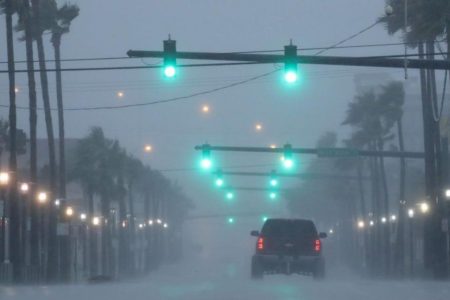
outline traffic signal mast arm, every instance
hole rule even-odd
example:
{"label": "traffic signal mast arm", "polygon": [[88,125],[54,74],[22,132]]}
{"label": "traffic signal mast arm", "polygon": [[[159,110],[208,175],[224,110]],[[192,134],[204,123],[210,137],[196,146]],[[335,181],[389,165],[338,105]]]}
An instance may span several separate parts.
{"label": "traffic signal mast arm", "polygon": [[[360,178],[356,176],[352,176],[337,174],[332,174],[310,173],[294,173],[290,174],[284,173],[277,173],[277,177],[303,179],[319,179],[317,180],[328,178],[335,179],[358,180]],[[270,177],[271,173],[263,172],[251,172],[229,171],[221,171],[220,175],[231,176],[238,176],[261,177]],[[363,180],[369,180],[369,177],[362,177]],[[216,172],[212,173],[216,175]]]}
{"label": "traffic signal mast arm", "polygon": [[[405,67],[405,59],[370,57],[353,57],[331,56],[298,55],[293,58],[299,64],[339,65],[351,66],[372,67],[401,68]],[[285,63],[286,59],[286,55],[264,54],[233,53],[198,52],[177,52],[173,55],[175,59],[205,60],[218,61],[243,62],[265,63],[269,64],[278,63]],[[407,59],[407,67],[413,69],[423,69],[450,70],[450,61],[444,60],[435,60]],[[130,50],[126,53],[129,57],[148,58],[163,58],[168,54],[163,51],[152,51]]]}
{"label": "traffic signal mast arm", "polygon": [[[359,156],[378,157],[407,158],[422,159],[425,157],[423,152],[419,152],[405,151],[401,152],[397,151],[379,151],[361,150],[345,148],[323,148],[325,149],[317,148],[292,148],[289,150],[293,153],[306,154],[315,154],[324,157],[348,157]],[[285,148],[256,147],[245,147],[223,146],[216,146],[206,145],[210,151],[248,152],[256,153],[258,152],[265,153],[285,153]],[[204,145],[195,146],[195,150],[203,150]],[[335,156],[329,150],[335,150]]]}

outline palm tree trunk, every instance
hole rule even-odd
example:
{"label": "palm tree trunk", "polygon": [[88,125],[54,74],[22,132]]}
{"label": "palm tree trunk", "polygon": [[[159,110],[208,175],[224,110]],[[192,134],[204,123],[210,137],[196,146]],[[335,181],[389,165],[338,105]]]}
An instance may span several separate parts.
{"label": "palm tree trunk", "polygon": [[[405,246],[404,244],[405,240],[405,232],[406,210],[405,186],[406,176],[406,161],[404,157],[400,157],[400,174],[399,197],[400,201],[398,215],[398,222],[396,243],[395,252],[395,257],[394,261],[396,265],[395,270],[400,276],[404,275],[405,262],[404,258],[405,250],[404,252]],[[401,116],[397,121],[397,132],[399,148],[400,152],[404,152],[404,141],[403,134],[402,121]]]}
{"label": "palm tree trunk", "polygon": [[[127,224],[127,215],[125,198],[123,194],[121,194],[118,199],[119,209],[119,218],[120,222],[119,227],[119,258],[118,256],[119,262],[119,275],[123,275],[127,273],[127,269],[129,264],[128,257],[129,259],[129,248],[128,237],[127,232],[129,224]],[[123,188],[123,179],[119,176],[118,183],[119,187]]]}
{"label": "palm tree trunk", "polygon": [[362,174],[363,165],[363,161],[359,160],[357,164],[357,171],[358,183],[358,187],[360,195],[360,210],[361,216],[365,217],[367,213],[365,199],[364,187],[363,183]]}
{"label": "palm tree trunk", "polygon": [[62,82],[61,65],[60,54],[61,34],[55,34],[52,40],[53,42],[55,59],[56,75],[57,102],[58,112],[58,118],[59,140],[59,186],[59,197],[66,199],[66,182],[65,159],[65,138],[64,115],[63,103],[62,86]]}
{"label": "palm tree trunk", "polygon": [[[42,33],[38,32],[36,39],[40,72],[41,84],[44,108],[44,112],[47,132],[49,157],[50,179],[51,196],[56,194],[56,167],[55,150],[53,128],[51,113],[50,101],[48,87],[48,81],[45,62],[45,54],[43,42]],[[47,253],[48,257],[47,262],[47,270],[48,280],[53,281],[57,280],[57,255],[58,251],[57,246],[56,225],[57,221],[56,216],[56,211],[54,206],[50,205],[48,209],[48,249]],[[40,0],[32,0],[32,6],[35,18],[35,27],[40,32]]]}
{"label": "palm tree trunk", "polygon": [[101,206],[102,216],[108,221],[106,224],[102,223],[101,230],[102,231],[101,238],[101,251],[102,271],[102,275],[112,276],[110,268],[111,264],[111,259],[110,255],[111,251],[111,242],[110,244],[111,239],[110,228],[113,221],[109,218],[110,214],[110,208],[109,197],[104,193],[102,193],[101,200]]}
{"label": "palm tree trunk", "polygon": [[[381,156],[378,161],[379,161],[379,165],[381,181],[382,185],[383,197],[383,215],[387,218],[389,218],[389,195],[386,174],[384,160],[385,159]],[[385,266],[385,270],[386,274],[389,274],[391,269],[391,254],[390,235],[389,224],[386,224],[383,229],[384,244]],[[383,146],[383,142],[379,138],[378,143],[378,151],[383,151],[384,147]]]}
{"label": "palm tree trunk", "polygon": [[[98,270],[97,268],[98,264],[97,253],[97,243],[96,245],[97,239],[96,240],[97,233],[96,228],[95,226],[91,226],[89,232],[89,242],[88,240],[89,246],[89,256],[88,254],[89,260],[89,267],[90,265],[89,272],[90,276],[94,276],[97,275]],[[88,212],[91,219],[94,215],[94,193],[92,189],[93,188],[88,187],[87,189],[88,203]]]}
{"label": "palm tree trunk", "polygon": [[128,204],[130,217],[129,221],[130,221],[128,229],[129,237],[128,239],[129,243],[132,247],[131,246],[131,250],[129,253],[129,272],[134,275],[135,269],[135,249],[136,249],[135,245],[136,241],[135,236],[135,215],[134,206],[133,189],[133,185],[130,181],[128,184]]}
{"label": "palm tree trunk", "polygon": [[9,143],[10,141],[9,150],[10,154],[9,161],[9,170],[11,177],[8,203],[9,203],[10,231],[9,235],[10,241],[10,247],[9,251],[11,256],[11,262],[13,265],[13,279],[18,280],[21,263],[20,256],[20,231],[19,208],[17,198],[17,173],[16,142],[16,106],[15,83],[14,47],[13,40],[13,34],[12,17],[13,11],[12,0],[6,0],[6,24],[7,46],[8,67],[9,87]]}
{"label": "palm tree trunk", "polygon": [[[29,89],[29,117],[30,139],[30,181],[33,183],[37,183],[37,150],[36,146],[37,134],[37,112],[36,108],[37,104],[36,86],[34,70],[33,38],[32,35],[32,20],[29,2],[30,1],[26,0],[24,2],[24,14],[26,55],[27,63],[28,91]],[[39,263],[39,224],[38,207],[36,201],[28,201],[28,209],[30,216],[30,262],[31,266],[37,267]],[[30,184],[30,195],[34,195],[36,192],[36,188],[35,184]]]}

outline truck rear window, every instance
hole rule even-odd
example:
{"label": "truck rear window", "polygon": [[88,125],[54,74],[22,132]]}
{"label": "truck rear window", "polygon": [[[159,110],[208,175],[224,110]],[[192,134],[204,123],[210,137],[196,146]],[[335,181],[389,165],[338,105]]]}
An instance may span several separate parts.
{"label": "truck rear window", "polygon": [[272,237],[294,237],[302,239],[314,238],[317,237],[317,231],[312,221],[306,220],[283,220],[274,219],[270,220],[267,220],[264,225],[261,232],[263,236]]}

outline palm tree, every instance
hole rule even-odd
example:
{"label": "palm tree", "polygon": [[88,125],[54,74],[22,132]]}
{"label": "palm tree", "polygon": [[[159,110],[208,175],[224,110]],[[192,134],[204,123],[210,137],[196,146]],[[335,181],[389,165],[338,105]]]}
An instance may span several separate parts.
{"label": "palm tree", "polygon": [[51,30],[52,34],[51,41],[54,48],[56,75],[57,101],[58,111],[59,144],[59,197],[66,198],[66,184],[65,155],[65,136],[63,102],[61,67],[61,60],[60,51],[62,35],[69,32],[70,25],[74,18],[78,17],[79,11],[79,6],[66,4],[57,10],[56,15],[56,19]]}
{"label": "palm tree", "polygon": [[[404,142],[402,124],[403,107],[405,94],[402,82],[393,81],[381,87],[381,92],[379,96],[380,104],[384,107],[385,111],[383,114],[384,122],[388,124],[389,128],[392,124],[396,124],[397,130],[398,145],[400,152],[404,152]],[[396,265],[394,269],[396,271],[402,273],[404,268],[402,257],[404,252],[404,226],[406,210],[405,201],[405,186],[406,166],[405,157],[400,157],[400,172],[399,195],[399,215],[396,245],[394,255],[394,261]]]}
{"label": "palm tree", "polygon": [[17,168],[16,145],[16,104],[15,81],[14,47],[12,17],[17,11],[17,5],[16,1],[10,0],[5,0],[1,3],[3,12],[5,13],[6,31],[7,56],[8,66],[9,88],[9,140],[10,144],[9,148],[10,152],[9,163],[9,170],[12,175],[9,194],[9,206],[6,207],[7,214],[10,218],[11,222],[10,231],[10,247],[11,261],[14,266],[13,271],[13,276],[14,280],[18,279],[20,266],[21,263],[19,253],[20,255],[19,225],[20,227],[19,213],[19,209],[17,201],[16,185],[17,181]]}
{"label": "palm tree", "polygon": [[[29,0],[21,0],[18,10],[19,12],[19,19],[15,29],[18,31],[24,31],[24,36],[18,39],[23,41],[25,41],[26,49],[27,71],[29,98],[29,117],[30,147],[30,182],[37,183],[37,149],[36,145],[37,133],[37,105],[36,86],[34,70],[33,39],[33,20]],[[38,249],[39,242],[38,239],[39,226],[37,208],[37,203],[29,202],[27,210],[28,210],[31,216],[30,249]],[[39,262],[39,251],[31,251],[30,256],[30,261],[32,266],[36,267]],[[30,194],[35,194],[36,185],[32,184],[30,187]]]}
{"label": "palm tree", "polygon": [[[135,203],[134,199],[135,193],[135,188],[139,178],[141,176],[143,168],[142,162],[135,158],[128,155],[125,162],[124,168],[125,181],[128,194],[128,209],[130,217],[129,220],[129,241],[131,245],[135,245],[135,232],[134,234],[135,226],[135,217],[136,217],[134,205]],[[130,254],[130,263],[129,265],[131,274],[135,272],[135,257],[136,253],[132,251]]]}
{"label": "palm tree", "polygon": [[[374,90],[369,90],[357,95],[354,100],[349,106],[346,118],[343,123],[345,125],[350,125],[357,130],[353,133],[353,139],[358,141],[361,145],[366,145],[370,151],[383,151],[385,142],[392,138],[391,132],[392,124],[384,121],[384,115],[386,112],[386,106],[378,100]],[[385,167],[384,161],[383,157],[371,159],[370,165],[373,180],[372,197],[372,207],[375,214],[379,216],[381,213],[386,216],[389,214],[389,197]],[[385,230],[382,237],[381,232],[377,232],[379,237],[383,241],[385,264],[386,273],[390,267],[389,231]],[[380,204],[379,189],[380,182],[381,182],[383,195],[383,200]]]}
{"label": "palm tree", "polygon": [[[50,180],[50,191],[52,195],[56,195],[57,188],[56,175],[56,166],[55,145],[49,92],[48,87],[48,79],[46,69],[44,44],[43,43],[43,33],[51,28],[54,21],[54,17],[56,9],[56,2],[49,0],[31,0],[32,6],[32,11],[34,19],[33,26],[35,30],[33,31],[37,46],[37,51],[38,55],[43,102],[48,144]],[[57,221],[56,210],[53,206],[50,206],[47,213],[49,218],[48,235],[47,270],[48,280],[55,281],[57,276],[57,258],[58,248],[56,230]]]}
{"label": "palm tree", "polygon": [[[436,40],[442,38],[447,39],[447,50],[450,49],[450,2],[443,0],[409,0],[408,8],[409,12],[406,26],[402,20],[406,8],[404,1],[394,0],[387,1],[397,12],[393,16],[380,18],[385,24],[389,34],[394,34],[407,27],[403,34],[403,39],[408,42],[409,46],[418,48],[420,58],[434,59]],[[424,138],[425,160],[425,183],[427,195],[434,200],[439,197],[440,184],[443,164],[440,160],[441,145],[439,127],[434,119],[436,114],[432,107],[438,108],[435,75],[435,70],[426,70],[420,69]],[[432,215],[425,221],[424,247],[425,253],[425,268],[432,268],[436,276],[447,276],[446,263],[441,263],[448,260],[448,256],[435,255],[436,252],[445,253],[445,236],[434,228],[439,227],[440,218],[446,217],[438,215],[444,210],[440,209],[434,209]],[[450,59],[449,54],[446,59]]]}
{"label": "palm tree", "polygon": [[[102,191],[101,184],[103,183],[101,179],[103,175],[101,163],[106,153],[109,142],[105,137],[102,129],[98,127],[94,127],[87,136],[79,141],[75,149],[74,154],[69,167],[69,180],[79,182],[88,200],[88,212],[91,217],[95,214],[95,208],[94,197]],[[90,275],[97,275],[97,271],[98,261],[96,248],[94,243],[95,239],[95,232],[91,231],[89,247]]]}

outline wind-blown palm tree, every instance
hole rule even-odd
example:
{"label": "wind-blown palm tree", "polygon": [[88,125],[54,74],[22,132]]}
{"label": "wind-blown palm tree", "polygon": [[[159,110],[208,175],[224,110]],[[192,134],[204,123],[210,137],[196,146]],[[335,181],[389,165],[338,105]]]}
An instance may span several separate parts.
{"label": "wind-blown palm tree", "polygon": [[10,146],[9,171],[12,173],[9,194],[9,205],[6,206],[7,214],[10,218],[11,222],[9,237],[10,237],[10,247],[11,261],[16,267],[13,271],[13,276],[14,280],[19,280],[19,268],[21,265],[20,257],[19,228],[20,224],[19,217],[19,209],[17,201],[16,185],[17,181],[17,168],[16,145],[16,104],[15,81],[14,47],[13,34],[13,25],[12,20],[13,14],[17,12],[17,3],[13,0],[4,0],[1,4],[5,13],[6,33],[7,56],[8,66],[9,90],[9,138]]}
{"label": "wind-blown palm tree", "polygon": [[[383,118],[388,127],[392,127],[394,123],[397,128],[397,132],[398,144],[400,152],[404,152],[404,142],[402,124],[403,107],[405,94],[402,82],[393,81],[381,87],[381,92],[379,96],[380,105],[382,105],[385,110],[383,114]],[[394,253],[394,258],[395,266],[394,271],[402,273],[404,268],[402,257],[404,253],[404,228],[406,209],[405,186],[406,166],[405,157],[400,157],[400,172],[399,195],[399,215],[396,246]]]}
{"label": "wind-blown palm tree", "polygon": [[70,26],[73,19],[77,17],[79,13],[79,6],[66,4],[56,10],[55,21],[51,29],[52,36],[51,41],[54,48],[56,75],[57,102],[58,112],[59,145],[59,188],[58,192],[60,198],[66,198],[66,179],[65,156],[65,132],[64,121],[63,98],[62,86],[61,63],[61,57],[60,53],[62,36],[69,32]]}
{"label": "wind-blown palm tree", "polygon": [[[390,0],[386,2],[393,7],[395,12],[392,16],[379,18],[385,23],[388,33],[392,35],[404,29],[403,39],[408,42],[410,47],[418,47],[419,58],[434,59],[435,51],[435,40],[442,38],[447,39],[447,50],[450,50],[450,2],[445,0],[408,0],[408,17],[406,27],[404,23],[405,1],[397,0]],[[435,120],[437,113],[437,95],[435,71],[420,69],[424,138],[425,160],[425,183],[427,196],[435,199],[439,197],[440,179],[442,164],[439,154],[441,150],[440,131],[438,124]],[[435,276],[447,276],[448,270],[443,267],[447,258],[441,255],[434,255],[438,253],[445,253],[445,237],[439,230],[442,209],[433,209],[432,214],[425,222],[424,246],[425,254],[425,268],[433,268]],[[446,59],[450,59],[449,54]]]}
{"label": "wind-blown palm tree", "polygon": [[[31,0],[32,5],[34,36],[37,46],[42,94],[47,135],[49,162],[50,184],[50,192],[55,196],[57,191],[56,172],[56,160],[54,135],[49,92],[48,87],[48,80],[45,60],[45,53],[43,39],[43,33],[51,28],[53,23],[56,9],[56,2],[49,0]],[[48,214],[49,224],[48,229],[47,274],[49,282],[57,280],[57,260],[58,246],[56,233],[57,219],[56,211],[55,207],[51,206],[48,209]]]}
{"label": "wind-blown palm tree", "polygon": [[[34,67],[33,40],[33,23],[34,21],[31,10],[29,0],[20,0],[18,8],[19,16],[18,23],[16,26],[16,31],[23,31],[24,35],[18,40],[24,40],[25,42],[27,66],[28,90],[29,96],[29,126],[30,160],[30,182],[35,183],[30,186],[30,194],[34,195],[36,191],[37,175],[37,102],[36,87]],[[30,249],[38,249],[39,245],[38,237],[39,229],[39,223],[37,203],[30,201],[27,209],[30,215],[31,220],[30,241]],[[31,251],[30,256],[30,262],[33,267],[37,267],[39,263],[39,251]]]}

